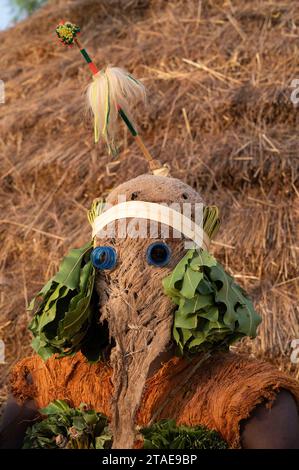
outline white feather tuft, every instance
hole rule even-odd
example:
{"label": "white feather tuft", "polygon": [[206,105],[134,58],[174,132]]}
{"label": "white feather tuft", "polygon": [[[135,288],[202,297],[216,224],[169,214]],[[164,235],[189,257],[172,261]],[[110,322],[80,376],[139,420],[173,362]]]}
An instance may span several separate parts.
{"label": "white feather tuft", "polygon": [[99,72],[93,77],[93,81],[89,86],[87,92],[88,103],[94,115],[94,120],[95,140],[96,142],[101,138],[105,140],[108,145],[109,150],[114,154],[116,149],[115,142],[115,137],[119,116],[119,107],[123,110],[132,124],[132,118],[129,111],[140,101],[145,102],[146,97],[146,93],[144,85],[133,77],[127,72],[121,68],[108,66],[103,70]]}

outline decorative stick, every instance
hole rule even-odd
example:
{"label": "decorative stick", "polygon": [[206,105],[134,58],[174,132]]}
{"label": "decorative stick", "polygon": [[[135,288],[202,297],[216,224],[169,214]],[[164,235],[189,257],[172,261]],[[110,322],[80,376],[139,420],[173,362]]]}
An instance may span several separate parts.
{"label": "decorative stick", "polygon": [[[115,112],[119,115],[128,128],[130,132],[149,164],[151,171],[161,168],[160,163],[153,158],[147,148],[124,108],[120,102],[123,102],[127,107],[132,102],[136,102],[145,97],[145,91],[143,85],[137,80],[129,74],[121,69],[109,67],[103,70],[99,70],[90,57],[88,53],[77,37],[80,33],[80,28],[76,25],[69,22],[60,22],[56,29],[57,36],[63,44],[70,46],[75,44],[86,61],[94,79],[88,90],[88,96],[89,102],[94,114],[95,122],[95,141],[99,141],[99,130],[107,143],[109,148],[112,153],[116,153],[113,137],[113,127],[115,124]],[[105,114],[102,113],[105,108]]]}

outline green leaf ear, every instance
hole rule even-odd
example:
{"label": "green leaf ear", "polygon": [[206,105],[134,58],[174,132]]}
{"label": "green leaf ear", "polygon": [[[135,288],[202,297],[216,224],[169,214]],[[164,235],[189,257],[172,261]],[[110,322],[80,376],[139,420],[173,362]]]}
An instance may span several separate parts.
{"label": "green leaf ear", "polygon": [[98,346],[98,350],[95,354],[94,344],[89,345],[93,348],[92,359],[96,361],[100,353],[99,349],[107,340],[107,331],[97,323],[96,318],[97,308],[94,289],[95,271],[90,259],[90,254],[93,248],[93,241],[80,248],[71,250],[63,260],[57,273],[42,289],[30,303],[29,309],[34,309],[37,298],[40,302],[35,309],[33,318],[29,326],[34,338],[32,342],[33,349],[45,360],[54,353],[58,353],[62,356],[73,354],[80,349],[88,357],[89,349],[86,345],[87,339],[93,336]]}
{"label": "green leaf ear", "polygon": [[244,336],[255,337],[257,327],[261,321],[260,317],[255,311],[252,303],[244,292],[224,270],[214,257],[204,250],[189,250],[170,275],[162,280],[165,294],[169,296],[178,307],[174,313],[173,336],[182,354],[188,351],[192,353],[221,347],[225,347]]}

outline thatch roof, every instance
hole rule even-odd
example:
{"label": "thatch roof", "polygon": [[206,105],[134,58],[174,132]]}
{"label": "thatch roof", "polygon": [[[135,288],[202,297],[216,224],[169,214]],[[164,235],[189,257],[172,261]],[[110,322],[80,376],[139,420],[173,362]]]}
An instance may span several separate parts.
{"label": "thatch roof", "polygon": [[8,367],[30,351],[30,338],[27,329],[28,317],[25,308],[30,298],[56,269],[60,259],[69,247],[79,246],[90,237],[85,212],[93,199],[128,178],[143,173],[147,167],[138,149],[124,129],[120,164],[110,164],[105,147],[93,144],[92,124],[85,118],[84,91],[90,80],[89,72],[76,49],[66,49],[56,41],[54,29],[61,18],[80,24],[84,43],[98,65],[112,63],[124,67],[144,81],[149,91],[149,106],[139,119],[142,134],[151,152],[162,161],[171,163],[172,175],[186,181],[199,190],[208,202],[218,204],[222,213],[222,228],[213,247],[216,256],[251,294],[264,320],[257,340],[242,344],[243,349],[268,358],[295,374],[299,371],[290,361],[290,342],[299,336],[296,290],[298,243],[296,236],[298,190],[295,185],[298,174],[298,110],[290,100],[292,79],[299,78],[298,55],[299,8],[296,1],[241,0],[237,2],[185,0],[56,0],[13,28],[0,34],[1,79],[5,81],[6,103],[0,105],[1,205],[1,301],[0,338],[5,339],[7,364],[1,368],[2,399],[5,395]]}

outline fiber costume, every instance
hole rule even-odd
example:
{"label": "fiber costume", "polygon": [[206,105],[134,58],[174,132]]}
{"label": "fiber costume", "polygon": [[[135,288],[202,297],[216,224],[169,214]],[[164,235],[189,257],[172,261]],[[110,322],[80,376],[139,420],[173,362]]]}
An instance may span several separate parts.
{"label": "fiber costume", "polygon": [[[299,388],[297,382],[267,363],[228,352],[228,344],[244,334],[236,331],[244,322],[242,309],[236,313],[236,320],[233,325],[223,319],[228,310],[221,313],[223,302],[215,302],[204,311],[204,303],[209,301],[206,294],[202,294],[197,290],[191,299],[185,299],[185,305],[199,294],[199,301],[203,301],[196,311],[195,315],[198,328],[193,325],[188,329],[189,321],[193,321],[192,313],[187,313],[185,328],[181,328],[183,315],[165,291],[167,281],[186,252],[183,241],[170,238],[164,241],[171,247],[172,255],[170,263],[163,267],[154,266],[147,263],[145,255],[147,247],[156,239],[104,238],[96,241],[94,246],[113,246],[120,261],[113,270],[97,270],[95,284],[99,297],[96,315],[102,325],[107,322],[110,338],[116,345],[110,349],[109,341],[103,345],[103,336],[99,329],[99,341],[108,358],[91,365],[80,351],[72,357],[51,356],[46,362],[39,356],[23,359],[12,371],[12,393],[19,399],[33,397],[39,408],[46,406],[55,399],[64,399],[74,407],[84,402],[110,419],[115,448],[132,447],[140,444],[139,428],[164,418],[175,419],[178,425],[183,424],[188,426],[203,425],[218,432],[233,447],[240,447],[239,426],[257,404],[265,400],[271,405],[279,389],[287,389],[299,400]],[[107,200],[112,204],[117,202],[117,193],[153,202],[162,201],[166,202],[179,201],[186,197],[194,201],[200,200],[198,194],[182,182],[169,177],[143,175],[122,185],[111,193]],[[178,342],[184,357],[174,357],[152,376],[147,378],[150,365],[171,341]],[[210,320],[199,317],[215,315],[215,306],[218,311],[218,325],[214,325],[216,318]],[[207,326],[211,327],[203,342],[201,334]],[[260,319],[252,313],[252,325],[256,326]],[[198,345],[191,347],[193,339]],[[86,345],[80,348],[86,351]],[[29,373],[32,380],[28,381]],[[46,352],[39,350],[42,355]]]}
{"label": "fiber costume", "polygon": [[[216,431],[232,447],[241,447],[240,425],[261,401],[272,405],[279,390],[289,390],[299,404],[299,386],[297,382],[267,363],[231,353],[229,345],[245,336],[255,337],[260,318],[247,296],[209,252],[209,242],[220,226],[217,207],[205,205],[199,194],[186,184],[167,175],[169,169],[163,167],[144,151],[154,174],[142,175],[115,188],[104,202],[96,199],[87,217],[92,226],[91,240],[83,247],[71,250],[64,260],[57,274],[44,286],[31,306],[35,313],[29,326],[34,336],[33,347],[38,354],[22,360],[12,369],[11,380],[12,395],[21,402],[32,397],[40,410],[55,400],[64,400],[72,407],[78,407],[82,402],[108,418],[113,448],[143,447],[143,439],[139,428],[147,428],[163,419],[174,420],[177,426],[203,426]],[[130,94],[125,84],[139,83],[130,76],[110,68],[97,76],[88,93],[94,115],[96,141],[101,134],[113,154],[116,149],[113,128],[118,113],[130,129],[136,130],[128,117],[127,98]],[[173,351],[172,357],[162,365],[152,368],[165,350]],[[202,205],[202,224],[196,221],[196,205]],[[181,214],[185,203],[192,209],[187,217]],[[75,40],[78,29],[62,25],[72,32],[71,39]],[[175,204],[166,217],[164,208]],[[192,242],[191,248],[186,248],[186,241]],[[97,114],[105,108],[104,117]],[[155,222],[154,231],[148,222]],[[115,114],[111,122],[111,108]]]}

